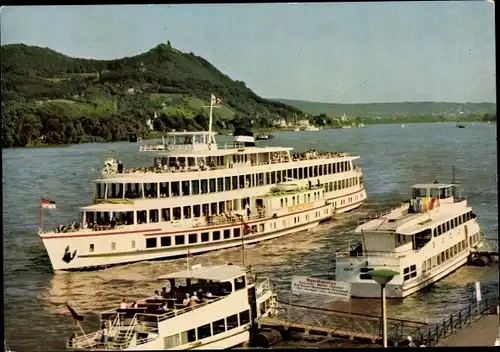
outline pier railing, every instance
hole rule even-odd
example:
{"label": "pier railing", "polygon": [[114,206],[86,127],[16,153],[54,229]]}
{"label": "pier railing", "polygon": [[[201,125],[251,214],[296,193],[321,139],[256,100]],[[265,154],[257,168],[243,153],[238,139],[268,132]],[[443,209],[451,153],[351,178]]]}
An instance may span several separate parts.
{"label": "pier railing", "polygon": [[417,345],[435,346],[443,339],[449,336],[458,330],[472,323],[484,315],[495,313],[496,307],[499,303],[499,297],[498,295],[488,297],[482,301],[472,303],[445,318],[440,322],[430,326],[415,329],[414,331],[409,334]]}

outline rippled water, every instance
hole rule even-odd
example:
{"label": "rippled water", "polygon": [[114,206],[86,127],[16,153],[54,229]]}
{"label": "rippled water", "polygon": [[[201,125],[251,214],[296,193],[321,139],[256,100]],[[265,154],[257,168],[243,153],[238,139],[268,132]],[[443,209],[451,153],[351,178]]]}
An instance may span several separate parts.
{"label": "rippled water", "polygon": [[[138,152],[138,144],[124,142],[109,144],[92,144],[55,148],[3,150],[4,271],[5,333],[8,346],[15,351],[61,350],[72,329],[72,320],[63,304],[68,301],[81,314],[85,315],[85,328],[97,328],[97,312],[117,304],[122,298],[133,299],[149,295],[159,286],[155,280],[160,274],[184,268],[185,260],[138,263],[99,271],[53,274],[42,244],[37,235],[40,218],[39,200],[42,195],[57,200],[57,209],[45,211],[45,227],[77,219],[78,207],[90,204],[92,180],[97,177],[109,150],[114,150],[127,167],[151,163],[152,154]],[[413,183],[439,180],[448,182],[451,178],[451,165],[455,165],[457,178],[478,217],[483,230],[488,237],[498,239],[498,221],[496,175],[496,130],[494,125],[477,123],[465,129],[455,129],[453,123],[437,124],[385,125],[343,130],[327,130],[316,132],[277,132],[274,139],[261,143],[267,145],[291,146],[300,151],[312,148],[319,150],[341,151],[361,155],[358,165],[363,168],[369,200],[364,206],[312,230],[261,243],[246,250],[246,262],[252,264],[260,276],[271,276],[281,291],[283,301],[288,299],[288,290],[292,275],[308,275],[333,279],[334,265],[333,251],[348,242],[348,231],[355,227],[358,219],[369,212],[390,206],[408,197],[409,187]],[[400,300],[389,300],[388,316],[434,321],[473,298],[473,281],[481,280],[484,293],[498,291],[498,268],[483,268],[463,267],[425,291]],[[196,256],[194,262],[218,262],[226,260],[238,263],[241,259],[241,251],[237,248]],[[348,305],[311,297],[297,296],[292,299],[305,304],[348,310]],[[378,300],[352,300],[352,312],[379,312]],[[218,143],[230,141],[230,137],[220,137]]]}

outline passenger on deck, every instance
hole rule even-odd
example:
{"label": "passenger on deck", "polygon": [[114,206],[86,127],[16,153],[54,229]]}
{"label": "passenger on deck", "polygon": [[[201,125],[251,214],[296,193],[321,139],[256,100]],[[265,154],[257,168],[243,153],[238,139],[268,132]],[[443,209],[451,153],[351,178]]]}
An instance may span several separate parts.
{"label": "passenger on deck", "polygon": [[165,304],[158,309],[160,311],[164,311],[164,312],[168,311],[168,307],[166,302]]}
{"label": "passenger on deck", "polygon": [[129,307],[130,308],[138,308],[138,303],[137,305],[136,301],[133,301]]}
{"label": "passenger on deck", "polygon": [[161,300],[163,299],[161,295],[160,296],[159,291],[155,291],[155,295],[153,299],[157,300]]}
{"label": "passenger on deck", "polygon": [[120,304],[120,309],[126,309],[127,307],[126,299],[122,299],[121,303]]}
{"label": "passenger on deck", "polygon": [[108,333],[105,325],[104,322],[101,326],[100,336],[101,335],[100,341],[103,345],[104,344],[108,342]]}
{"label": "passenger on deck", "polygon": [[161,292],[161,296],[164,298],[168,298],[169,297],[169,293],[166,291],[166,287],[163,287]]}
{"label": "passenger on deck", "polygon": [[183,301],[183,305],[185,306],[188,306],[190,302],[189,293],[187,293],[186,292],[185,297]]}
{"label": "passenger on deck", "polygon": [[213,296],[211,292],[207,290],[206,294],[205,292],[205,297],[208,298],[213,298]]}
{"label": "passenger on deck", "polygon": [[192,301],[198,302],[199,300],[198,296],[197,298],[197,293],[195,292],[194,291],[190,299]]}
{"label": "passenger on deck", "polygon": [[113,217],[110,222],[110,229],[114,229],[116,227],[117,223],[115,217]]}

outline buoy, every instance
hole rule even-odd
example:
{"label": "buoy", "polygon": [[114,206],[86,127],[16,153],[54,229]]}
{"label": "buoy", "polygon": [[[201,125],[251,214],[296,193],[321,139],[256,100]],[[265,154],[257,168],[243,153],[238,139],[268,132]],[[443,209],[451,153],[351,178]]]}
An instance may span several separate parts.
{"label": "buoy", "polygon": [[274,330],[273,329],[269,330],[265,330],[260,332],[253,337],[251,344],[252,347],[261,347],[268,348],[274,344],[282,340],[283,338],[281,334],[278,330]]}
{"label": "buoy", "polygon": [[486,267],[489,263],[489,259],[485,256],[477,256],[472,260],[472,264],[475,266],[480,267]]}

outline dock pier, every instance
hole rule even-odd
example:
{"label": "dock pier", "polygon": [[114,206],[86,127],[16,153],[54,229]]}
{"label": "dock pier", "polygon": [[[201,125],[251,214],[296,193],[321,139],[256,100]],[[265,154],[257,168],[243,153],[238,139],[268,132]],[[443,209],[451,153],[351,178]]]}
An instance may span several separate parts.
{"label": "dock pier", "polygon": [[[382,342],[381,317],[377,316],[337,311],[333,310],[287,303],[279,301],[276,315],[259,319],[257,323],[259,331],[251,346],[256,347],[266,348],[279,343],[293,340],[330,342],[334,344],[341,344],[345,347],[373,347],[380,347]],[[497,307],[499,303],[498,295],[491,297],[487,297],[482,301],[472,303],[447,317],[440,322],[432,324],[416,321],[391,318],[387,318],[389,347],[407,343],[407,336],[411,336],[416,346],[492,346],[498,336],[498,324]]]}

